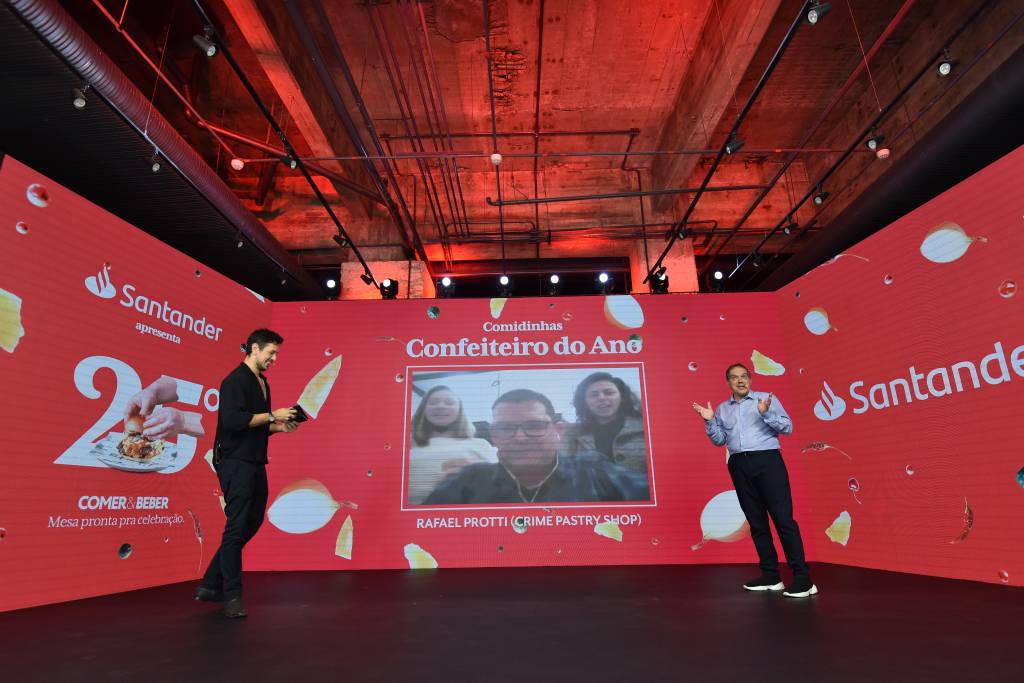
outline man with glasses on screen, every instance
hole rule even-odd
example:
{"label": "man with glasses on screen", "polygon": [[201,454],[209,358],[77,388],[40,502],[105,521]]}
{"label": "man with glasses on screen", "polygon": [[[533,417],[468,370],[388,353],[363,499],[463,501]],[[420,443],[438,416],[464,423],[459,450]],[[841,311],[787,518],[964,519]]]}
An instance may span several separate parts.
{"label": "man with glasses on screen", "polygon": [[749,524],[752,538],[760,560],[761,576],[744,584],[744,589],[752,591],[774,591],[784,589],[778,570],[778,557],[769,526],[769,515],[774,523],[794,577],[793,583],[783,592],[784,596],[801,598],[816,594],[818,590],[811,580],[798,526],[793,517],[793,506],[788,473],[780,452],[778,435],[792,433],[792,421],[778,400],[770,393],[751,391],[750,370],[737,362],[726,369],[726,377],[732,396],[713,410],[709,401],[706,406],[694,403],[693,408],[705,421],[706,434],[715,446],[727,445],[729,454],[728,467],[740,505]]}
{"label": "man with glasses on screen", "polygon": [[493,418],[489,432],[498,451],[498,464],[483,463],[471,465],[440,483],[426,499],[425,505],[650,500],[647,474],[634,472],[608,461],[597,452],[582,452],[570,457],[562,453],[562,440],[567,426],[558,417],[550,400],[542,394],[527,389],[518,389],[501,394],[492,406]]}

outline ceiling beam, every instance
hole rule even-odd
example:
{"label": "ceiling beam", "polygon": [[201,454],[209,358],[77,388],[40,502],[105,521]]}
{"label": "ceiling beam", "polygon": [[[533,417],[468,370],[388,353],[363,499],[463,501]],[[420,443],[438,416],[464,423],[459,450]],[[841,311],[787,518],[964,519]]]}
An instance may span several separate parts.
{"label": "ceiling beam", "polygon": [[[722,0],[709,11],[691,62],[683,78],[675,102],[666,119],[657,145],[658,149],[708,148],[718,146],[709,140],[723,115],[733,102],[739,84],[775,16],[782,0]],[[651,167],[652,186],[668,188],[685,185],[699,162],[699,156],[656,156]],[[655,211],[669,211],[678,200],[677,196],[654,197],[652,203]]]}
{"label": "ceiling beam", "polygon": [[[224,0],[224,4],[249,45],[314,156],[321,157],[356,155],[355,147],[334,122],[329,101],[298,38],[288,28],[291,24],[281,3],[258,3],[254,0]],[[372,217],[371,201],[353,192],[340,183],[331,183],[354,218],[367,219]],[[373,186],[364,169],[351,165],[342,165],[326,160],[322,165],[364,187]],[[274,33],[269,29],[272,24],[275,28]]]}

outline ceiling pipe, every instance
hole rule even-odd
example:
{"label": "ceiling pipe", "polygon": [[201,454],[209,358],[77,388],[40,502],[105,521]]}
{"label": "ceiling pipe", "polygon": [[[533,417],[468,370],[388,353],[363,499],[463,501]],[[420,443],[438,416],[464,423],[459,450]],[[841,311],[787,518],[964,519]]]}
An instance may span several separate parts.
{"label": "ceiling pipe", "polygon": [[[856,202],[852,203],[831,222],[827,230],[822,231],[762,282],[757,289],[771,291],[786,285],[823,262],[873,234],[964,179],[977,172],[1024,143],[1024,132],[1019,124],[1024,118],[1024,106],[1019,94],[1024,91],[1024,47],[1020,47],[999,66],[942,121],[917,142],[913,152],[874,181]],[[991,133],[992,129],[1006,132],[996,140]],[[934,61],[927,64],[929,70],[934,68]]]}
{"label": "ceiling pipe", "polygon": [[[716,149],[644,150],[632,150],[622,151],[556,151],[532,153],[528,152],[507,152],[502,155],[504,159],[519,158],[551,158],[640,156],[697,155],[704,156],[717,153]],[[395,153],[389,150],[391,138],[382,133],[381,139],[389,149],[388,154],[377,156],[372,155],[366,158],[374,160],[408,160],[450,158],[489,158],[491,153],[480,151],[455,151],[412,153]],[[799,155],[816,154],[836,154],[844,152],[843,148],[744,148],[743,156],[748,159],[795,152]],[[310,156],[302,159],[314,161],[362,161],[363,157],[355,155],[345,156]],[[875,155],[866,148],[855,153]],[[622,135],[634,135],[632,130]],[[634,128],[635,133],[639,135],[640,131]],[[621,170],[636,170],[631,167]]]}
{"label": "ceiling pipe", "polygon": [[[489,99],[491,126],[492,154],[498,155],[498,142],[493,77],[493,70],[490,33],[490,0],[484,0],[483,9],[483,16]],[[499,229],[503,236],[504,230],[504,214],[502,200],[502,191],[500,171],[500,164],[494,164],[498,203]],[[502,263],[504,263],[505,257],[504,240],[502,240],[501,251]]]}
{"label": "ceiling pipe", "polygon": [[[382,56],[394,97],[402,119],[403,126],[407,133],[418,136],[421,132],[402,71],[402,66],[379,8],[376,4],[367,3],[371,23],[378,49]],[[428,163],[419,159],[416,164],[419,170],[427,205],[430,209],[442,246],[444,261],[450,265],[452,256],[447,241],[446,219],[434,175]],[[412,145],[413,149],[425,153],[426,148],[422,137],[414,137]]]}
{"label": "ceiling pipe", "polygon": [[[815,121],[806,131],[796,147],[800,149],[810,141],[824,123],[829,115],[867,67],[868,63],[885,43],[900,24],[914,4],[915,0],[906,0],[851,73],[845,82],[834,95]],[[793,151],[787,158],[768,183],[766,188],[756,197],[731,230],[719,244],[711,256],[716,257],[724,248],[736,232],[752,214],[775,186],[799,154]],[[712,267],[713,262],[709,260],[700,271],[700,276]],[[796,210],[792,210],[783,218],[783,224],[789,221]],[[854,149],[861,149],[858,144]]]}
{"label": "ceiling pipe", "polygon": [[251,213],[190,145],[178,133],[159,111],[152,108],[149,101],[128,78],[55,0],[9,0],[8,5],[23,22],[28,26],[90,86],[90,91],[100,96],[147,141],[154,145],[183,178],[254,246],[288,277],[296,282],[305,296],[321,298],[322,288],[294,259]]}
{"label": "ceiling pipe", "polygon": [[[439,128],[445,131],[448,150],[454,151],[454,142],[450,135],[451,128],[448,119],[447,110],[444,100],[443,93],[429,37],[424,9],[422,4],[415,4],[420,20],[420,27],[426,52],[426,57],[424,61],[426,72],[426,65],[430,65],[430,72],[427,76],[427,82],[429,87],[431,73],[437,94],[438,108],[441,116],[438,122]],[[461,206],[462,219],[466,233],[469,233],[469,222],[464,194],[461,181],[457,159],[451,159],[455,188],[457,195],[457,205]]]}
{"label": "ceiling pipe", "polygon": [[[626,147],[626,152],[620,164],[620,169],[624,172],[632,172],[635,177],[638,192],[644,192],[641,169],[637,167],[627,167],[627,163],[629,159],[629,153],[635,140],[636,136],[640,133],[639,129],[634,129],[635,133],[631,133],[629,140]],[[640,236],[643,244],[645,267],[650,271],[650,257],[647,230],[647,222],[644,198],[642,194],[638,199],[641,222],[641,232]],[[713,221],[716,228],[717,228],[717,221]]]}
{"label": "ceiling pipe", "polygon": [[674,243],[686,229],[687,223],[719,165],[726,154],[726,149],[730,141],[737,137],[740,126],[759,96],[778,64],[800,25],[805,21],[805,16],[811,4],[809,0],[802,3],[800,10],[793,19],[786,33],[737,117],[729,133],[723,142],[706,174],[698,191],[694,196],[683,216],[677,223],[665,248],[642,282],[647,283],[673,247]]}
{"label": "ceiling pipe", "polygon": [[758,190],[762,189],[766,185],[756,184],[749,185],[736,185],[705,187],[693,187],[639,191],[553,197],[517,200],[507,200],[500,202],[496,202],[490,197],[486,197],[485,201],[492,206],[510,206],[582,201],[628,198],[694,193],[702,191],[709,192],[743,191]]}
{"label": "ceiling pipe", "polygon": [[[615,241],[634,241],[644,233],[645,228],[667,228],[673,226],[675,222],[660,222],[611,225],[576,226],[552,229],[551,233],[555,241],[570,240],[581,238]],[[468,236],[451,238],[453,244],[494,244],[499,241],[501,233],[497,231],[476,231]],[[525,243],[551,242],[548,238],[540,236],[540,232],[532,228],[522,231],[504,231],[506,242]],[[696,237],[713,236],[717,230],[717,221],[713,220],[690,221],[690,226],[710,224],[710,228],[696,227],[691,228],[690,234]],[[330,261],[336,261],[336,248],[303,250],[299,253],[304,257],[308,254],[317,254]],[[741,236],[755,236],[767,234],[772,228],[744,228],[741,232]],[[386,242],[364,244],[363,248],[401,247],[401,243]],[[508,220],[505,225],[514,224],[533,226],[532,220]],[[597,234],[569,236],[576,233],[596,232],[606,231],[612,234],[603,235]],[[439,244],[439,240],[428,240],[424,243],[429,246]],[[802,233],[815,232],[809,228]],[[695,248],[702,245],[695,243]]]}
{"label": "ceiling pipe", "polygon": [[[622,136],[629,135],[634,129],[610,130],[536,130],[530,131],[516,131],[496,132],[497,137],[578,137],[601,136]],[[453,138],[492,138],[493,134],[489,132],[457,132],[448,134]],[[382,135],[382,137],[389,137],[393,140],[409,140],[412,136],[407,135]]]}
{"label": "ceiling pipe", "polygon": [[[538,41],[536,68],[534,123],[534,130],[541,130],[541,94],[543,67],[544,28],[545,8],[545,0],[540,0],[539,4],[537,25]],[[540,199],[539,182],[539,171],[540,161],[539,152],[540,136],[533,136],[533,175],[534,199]],[[539,203],[534,205],[534,219],[535,225],[539,225],[540,220],[539,213]],[[550,243],[550,219],[548,225],[548,240]],[[540,257],[540,248],[538,243],[536,255]],[[629,144],[632,144],[633,136],[631,135]]]}
{"label": "ceiling pipe", "polygon": [[[338,42],[336,33],[332,29],[328,34],[331,48],[342,69],[348,87],[360,112],[365,127],[369,134],[375,150],[381,155],[384,151],[376,129],[340,44]],[[429,266],[421,237],[418,232],[415,216],[411,214],[391,163],[385,162],[383,166],[388,177],[388,181],[394,189],[411,234],[412,248],[416,255]],[[393,202],[388,194],[386,185],[380,180],[379,185],[382,190],[384,198],[390,202],[389,206],[403,240],[408,244],[409,240]],[[317,0],[314,5],[317,16],[324,26],[330,25],[321,1]],[[360,147],[369,168],[374,168],[369,159],[368,151],[364,147]],[[379,179],[375,167],[371,177]],[[361,138],[357,136],[357,144],[361,145]]]}
{"label": "ceiling pipe", "polygon": [[[401,71],[401,65],[396,55],[385,25],[375,4],[367,3],[366,6],[370,23],[378,49],[385,67],[385,71],[401,116],[403,127],[411,137],[414,150],[425,151],[406,86]],[[450,262],[451,258],[450,250],[443,242],[446,237],[444,216],[436,186],[428,164],[419,159],[416,164],[419,170],[427,205],[433,217],[434,223],[442,242],[442,248],[446,262]]]}
{"label": "ceiling pipe", "polygon": [[[531,243],[574,240],[583,238],[613,241],[634,241],[643,236],[647,228],[667,228],[675,225],[674,221],[642,224],[576,226],[551,229],[551,240],[532,231],[504,231],[504,241],[511,243]],[[451,238],[453,244],[496,244],[502,237],[498,231],[478,231],[469,236]],[[710,228],[696,227],[691,229],[690,234],[698,237],[715,235],[717,228],[717,220],[699,221],[700,224],[712,223]],[[744,228],[741,232],[741,236],[763,236],[770,232],[771,228]],[[365,245],[379,247],[396,246],[390,243]],[[506,225],[511,222],[520,223],[532,223],[532,221],[506,221]],[[699,222],[690,222],[691,227]]]}
{"label": "ceiling pipe", "polygon": [[[284,4],[293,25],[331,102],[334,111],[340,119],[349,138],[359,153],[365,157],[368,153],[356,126],[346,107],[336,84],[326,65],[323,55],[316,43],[311,30],[300,10],[292,0],[286,0]],[[386,185],[372,162],[366,159],[364,165],[369,176],[385,201],[388,210],[406,248],[407,258],[415,254],[425,261],[425,252],[418,240],[414,243],[408,233],[399,210],[391,196]],[[333,31],[327,31],[332,40],[331,44],[347,78],[351,76]],[[349,246],[371,276],[368,266],[351,240],[347,239]],[[360,105],[362,101],[357,90],[353,89],[353,93]],[[316,2],[313,6],[322,13],[323,8]]]}
{"label": "ceiling pipe", "polygon": [[[404,38],[410,64],[409,68],[414,80],[425,120],[426,131],[435,151],[439,152],[440,125],[438,125],[438,132],[435,136],[435,119],[439,119],[430,85],[430,81],[420,57],[420,50],[413,46],[413,38],[410,34],[406,20],[401,11],[400,7],[396,5],[394,13],[397,17],[397,23]],[[450,173],[449,158],[441,158],[437,165],[442,189],[449,213],[458,225],[462,223],[457,199],[454,190],[454,183]],[[441,202],[439,193],[436,201]],[[411,103],[408,111],[412,111]],[[427,83],[426,89],[423,82]],[[398,72],[401,78],[400,68]]]}
{"label": "ceiling pipe", "polygon": [[[190,109],[184,109],[186,119],[198,127],[210,130],[223,137],[264,152],[274,157],[264,161],[268,163],[280,163],[280,159],[287,155],[287,151],[282,148],[275,147],[257,139],[212,123],[204,119],[197,119]],[[384,205],[384,201],[377,192],[352,181],[339,174],[311,161],[307,158],[302,158],[310,170],[331,180],[379,204]]]}

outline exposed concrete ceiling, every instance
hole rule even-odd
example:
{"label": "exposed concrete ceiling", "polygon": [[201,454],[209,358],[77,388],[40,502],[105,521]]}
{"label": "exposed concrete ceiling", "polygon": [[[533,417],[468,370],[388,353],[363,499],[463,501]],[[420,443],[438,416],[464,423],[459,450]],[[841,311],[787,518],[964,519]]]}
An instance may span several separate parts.
{"label": "exposed concrete ceiling", "polygon": [[[794,0],[438,0],[430,2],[206,0],[215,26],[300,155],[317,165],[316,182],[366,260],[391,260],[426,256],[446,271],[473,270],[466,262],[525,258],[626,257],[643,232],[662,239],[686,212],[693,198],[713,161],[805,2]],[[689,217],[699,266],[711,267],[708,259],[780,254],[763,273],[824,231],[885,172],[898,166],[956,105],[1024,44],[1019,1],[843,0],[815,26],[802,22],[738,130],[745,147],[723,159]],[[190,38],[203,29],[190,3],[62,2],[171,120],[283,246],[311,265],[353,260],[353,251],[335,243],[336,228],[304,179],[268,150],[282,147],[222,57],[199,56]],[[125,39],[131,37],[192,100],[204,120],[223,133],[221,146],[166,88],[154,88],[154,73]],[[792,215],[797,226],[760,244],[827,171],[829,199],[820,207],[809,201]],[[890,157],[881,161],[861,144],[859,133],[878,112]],[[959,61],[957,77],[939,78],[930,59],[945,45]],[[836,171],[829,169],[852,143],[856,148]],[[242,171],[228,165],[232,154],[246,161]],[[609,194],[630,195],[570,201],[564,198]],[[928,71],[896,99],[922,66]],[[497,172],[489,156],[496,151],[504,155]],[[100,9],[122,21],[120,34]],[[393,204],[379,197],[382,186]]]}

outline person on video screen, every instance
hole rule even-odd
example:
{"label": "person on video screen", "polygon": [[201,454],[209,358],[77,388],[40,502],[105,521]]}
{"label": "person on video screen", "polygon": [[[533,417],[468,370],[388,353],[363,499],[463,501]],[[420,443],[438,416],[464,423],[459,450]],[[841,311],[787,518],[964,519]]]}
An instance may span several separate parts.
{"label": "person on video screen", "polygon": [[648,471],[646,453],[644,427],[636,395],[624,381],[606,372],[595,372],[586,377],[577,387],[574,393],[573,402],[578,421],[567,428],[567,452],[571,455],[581,452],[594,451],[601,453],[607,459],[634,471],[644,473]]}
{"label": "person on video screen", "polygon": [[422,398],[412,420],[412,445],[409,462],[409,504],[420,505],[441,480],[450,475],[456,474],[467,465],[477,463],[497,463],[497,450],[484,439],[474,438],[474,428],[465,415],[461,400],[448,386],[433,386]]}
{"label": "person on video screen", "polygon": [[566,424],[558,418],[550,400],[542,394],[526,389],[517,389],[500,395],[492,406],[493,418],[490,428],[492,439],[498,450],[498,463],[469,465],[458,474],[444,479],[424,501],[425,505],[457,504],[650,500],[648,477],[612,463],[597,452],[579,452],[572,457],[561,453]]}

